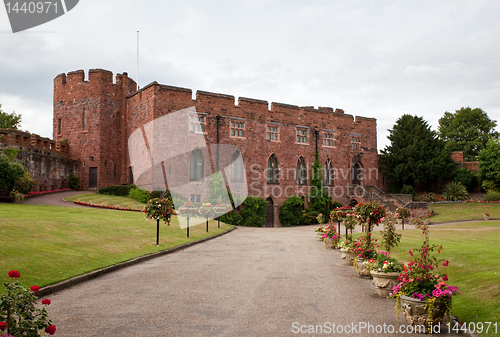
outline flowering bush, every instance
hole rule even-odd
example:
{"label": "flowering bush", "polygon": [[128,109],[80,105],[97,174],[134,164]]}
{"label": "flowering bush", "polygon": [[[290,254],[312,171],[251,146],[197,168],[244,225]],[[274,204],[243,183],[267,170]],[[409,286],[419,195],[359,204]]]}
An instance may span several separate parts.
{"label": "flowering bush", "polygon": [[345,213],[344,225],[348,231],[347,239],[351,241],[352,241],[352,233],[358,223],[357,217],[356,216],[354,212],[350,211],[349,211]]}
{"label": "flowering bush", "polygon": [[333,238],[335,243],[339,243],[338,242],[341,237],[342,236],[337,233],[337,230],[335,226],[328,226],[324,232],[324,234],[323,238]]}
{"label": "flowering bush", "polygon": [[183,216],[188,217],[193,217],[200,216],[200,214],[199,210],[193,203],[188,201],[183,204],[177,212],[177,214]]}
{"label": "flowering bush", "polygon": [[209,218],[214,216],[216,212],[215,207],[210,203],[204,203],[200,206],[199,211],[200,215],[204,217]]}
{"label": "flowering bush", "polygon": [[484,211],[483,216],[488,217],[490,217],[491,216],[488,210],[485,208],[485,213]]}
{"label": "flowering bush", "polygon": [[[56,327],[48,318],[48,314],[45,308],[40,309],[36,307],[37,296],[35,294],[41,289],[37,286],[31,286],[29,291],[15,282],[14,283],[4,282],[5,292],[0,298],[0,330],[7,330],[7,334],[2,336],[40,336],[40,330],[44,331],[52,336],[56,331]],[[15,270],[8,272],[9,277],[15,279],[20,278],[20,273]],[[47,306],[51,304],[50,299],[43,299],[42,305]]]}
{"label": "flowering bush", "polygon": [[335,209],[331,211],[330,216],[330,221],[341,221],[345,220],[346,216],[346,215],[352,208],[349,206],[344,206]]}
{"label": "flowering bush", "polygon": [[374,225],[378,225],[386,215],[386,211],[382,205],[377,203],[371,203],[365,204],[359,203],[361,204],[356,205],[354,209],[354,213],[355,213],[359,221],[363,223],[367,223],[368,227],[368,232],[370,232]]}
{"label": "flowering bush", "polygon": [[392,247],[397,247],[401,240],[402,234],[396,233],[396,228],[393,222],[394,215],[390,212],[386,212],[388,213],[384,219],[384,228],[381,232],[382,236],[382,245],[386,250],[389,257]]}
{"label": "flowering bush", "polygon": [[394,258],[389,258],[387,254],[383,252],[377,252],[376,258],[368,260],[368,268],[373,271],[385,273],[392,272],[401,272],[405,269],[403,263]]}
{"label": "flowering bush", "polygon": [[374,249],[373,242],[375,242],[378,240],[371,240],[371,233],[367,233],[365,236],[361,236],[357,238],[357,240],[353,242],[353,248],[352,250],[357,258],[365,260],[376,258],[376,250]]}
{"label": "flowering bush", "polygon": [[315,232],[318,233],[323,233],[325,232],[325,228],[323,227],[317,227],[316,229],[315,227]]}
{"label": "flowering bush", "polygon": [[354,247],[354,242],[351,240],[340,240],[339,245],[340,248],[345,250],[349,250],[353,251]]}
{"label": "flowering bush", "polygon": [[411,213],[409,209],[404,207],[398,207],[396,210],[396,217],[401,219],[405,219],[410,217]]}
{"label": "flowering bush", "polygon": [[166,223],[170,224],[171,217],[173,213],[173,207],[171,202],[169,198],[159,199],[161,198],[153,198],[155,199],[150,199],[147,203],[145,207],[145,212],[147,217],[151,219],[160,220],[164,221]]}

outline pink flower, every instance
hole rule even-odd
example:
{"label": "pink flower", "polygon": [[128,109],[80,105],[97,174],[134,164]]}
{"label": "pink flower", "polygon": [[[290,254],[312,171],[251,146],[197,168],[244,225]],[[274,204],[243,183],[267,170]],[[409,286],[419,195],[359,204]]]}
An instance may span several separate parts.
{"label": "pink flower", "polygon": [[413,255],[413,254],[411,250],[409,250],[409,253],[412,257]]}

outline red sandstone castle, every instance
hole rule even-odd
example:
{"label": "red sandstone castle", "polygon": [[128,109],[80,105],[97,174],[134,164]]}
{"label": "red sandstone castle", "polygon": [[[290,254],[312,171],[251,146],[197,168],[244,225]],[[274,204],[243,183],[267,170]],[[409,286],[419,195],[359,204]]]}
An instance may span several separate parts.
{"label": "red sandstone castle", "polygon": [[[324,107],[313,108],[277,103],[240,97],[236,106],[234,96],[198,91],[194,101],[191,89],[162,85],[154,82],[137,91],[137,84],[125,73],[116,75],[114,82],[112,72],[99,69],[91,69],[87,81],[83,70],[58,75],[54,80],[54,105],[53,136],[56,141],[68,140],[69,157],[80,162],[80,176],[82,187],[91,189],[116,184],[129,184],[134,182],[129,155],[128,141],[132,133],[152,121],[173,112],[194,107],[194,112],[183,132],[203,133],[207,144],[232,144],[240,149],[244,171],[234,162],[228,179],[248,182],[249,194],[267,199],[270,210],[275,209],[290,195],[306,196],[310,180],[309,173],[317,151],[324,170],[324,183],[335,201],[349,202],[356,186],[379,186],[376,123],[375,118],[355,117],[345,114],[343,110]],[[194,150],[189,160],[195,161],[187,175],[192,180],[198,180],[215,172],[214,163]],[[203,195],[192,194],[191,198],[197,202],[203,202]],[[276,212],[272,212],[269,220],[276,224]],[[245,172],[246,177],[241,177],[241,172]]]}

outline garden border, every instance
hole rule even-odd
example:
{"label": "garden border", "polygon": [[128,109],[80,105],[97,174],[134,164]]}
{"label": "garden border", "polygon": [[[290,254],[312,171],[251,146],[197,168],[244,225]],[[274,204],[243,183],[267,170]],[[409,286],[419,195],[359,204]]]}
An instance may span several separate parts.
{"label": "garden border", "polygon": [[195,241],[183,244],[172,248],[138,257],[130,260],[118,263],[114,265],[95,270],[88,273],[71,278],[52,285],[41,288],[36,295],[40,297],[46,296],[66,289],[78,284],[85,282],[106,274],[115,271],[140,263],[163,255],[168,255],[192,246],[218,237],[237,229],[237,227],[233,227],[221,233]]}

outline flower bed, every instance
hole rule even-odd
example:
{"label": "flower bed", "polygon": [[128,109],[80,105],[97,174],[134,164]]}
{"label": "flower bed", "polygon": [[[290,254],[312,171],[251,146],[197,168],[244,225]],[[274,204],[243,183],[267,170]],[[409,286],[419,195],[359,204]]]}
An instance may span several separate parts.
{"label": "flower bed", "polygon": [[64,188],[66,189],[60,189],[49,191],[34,191],[24,195],[24,198],[27,198],[37,196],[54,193],[70,191],[74,191],[73,190],[69,188]]}

